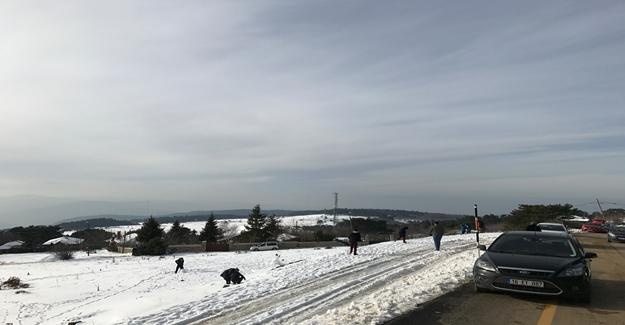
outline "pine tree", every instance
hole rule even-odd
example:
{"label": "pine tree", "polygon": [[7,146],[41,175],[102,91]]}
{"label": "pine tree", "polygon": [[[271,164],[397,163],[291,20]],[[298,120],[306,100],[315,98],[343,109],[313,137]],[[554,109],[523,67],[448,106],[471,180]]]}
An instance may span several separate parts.
{"label": "pine tree", "polygon": [[179,221],[175,220],[171,228],[166,236],[167,242],[171,244],[189,244],[192,240],[192,233],[191,229],[181,226]]}
{"label": "pine tree", "polygon": [[156,255],[160,255],[165,253],[167,246],[163,240],[164,232],[159,223],[151,216],[142,226],[137,232],[137,236],[136,240],[140,243],[140,245],[137,250],[137,254]]}
{"label": "pine tree", "polygon": [[277,237],[282,231],[281,220],[274,215],[271,216],[266,219],[266,223],[263,229],[265,234],[266,234],[266,238],[277,239]]}
{"label": "pine tree", "polygon": [[215,243],[223,237],[222,230],[218,226],[213,213],[211,213],[204,227],[201,231],[199,237],[200,240],[206,240],[206,250],[208,250],[209,243]]}
{"label": "pine tree", "polygon": [[264,241],[266,238],[266,234],[264,230],[265,225],[266,221],[266,215],[262,214],[260,206],[258,203],[252,210],[248,217],[247,224],[245,227],[248,232],[249,232],[251,237],[254,241],[259,240]]}

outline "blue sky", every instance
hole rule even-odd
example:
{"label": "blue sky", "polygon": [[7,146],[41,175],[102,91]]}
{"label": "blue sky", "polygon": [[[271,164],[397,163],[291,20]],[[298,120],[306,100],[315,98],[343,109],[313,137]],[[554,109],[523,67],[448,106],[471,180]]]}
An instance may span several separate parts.
{"label": "blue sky", "polygon": [[391,208],[471,214],[474,201],[486,212],[505,213],[520,203],[587,202],[596,197],[618,202],[625,195],[625,4],[621,1],[470,1],[433,2],[411,1],[187,1],[180,3],[161,1],[47,1],[40,2],[2,1],[0,11],[0,196],[35,195],[86,200],[137,201],[185,201],[191,209],[245,208],[257,203],[273,208],[330,208],[333,192],[340,192],[342,206]]}

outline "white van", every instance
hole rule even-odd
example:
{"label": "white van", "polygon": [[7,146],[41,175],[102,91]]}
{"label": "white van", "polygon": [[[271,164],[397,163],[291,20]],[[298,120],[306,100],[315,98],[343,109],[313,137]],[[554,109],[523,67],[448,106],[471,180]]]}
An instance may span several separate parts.
{"label": "white van", "polygon": [[260,251],[273,250],[277,250],[279,249],[278,244],[277,242],[273,241],[269,242],[266,242],[250,247],[250,251]]}

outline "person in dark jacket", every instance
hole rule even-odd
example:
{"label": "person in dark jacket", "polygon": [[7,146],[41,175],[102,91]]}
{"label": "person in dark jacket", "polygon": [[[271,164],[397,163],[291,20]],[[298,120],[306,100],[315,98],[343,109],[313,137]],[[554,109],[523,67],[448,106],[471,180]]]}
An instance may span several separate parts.
{"label": "person in dark jacket", "polygon": [[348,237],[350,245],[350,253],[348,254],[352,254],[357,255],[357,250],[358,242],[362,241],[361,239],[361,235],[358,231],[357,229],[354,229],[350,235]]}
{"label": "person in dark jacket", "polygon": [[227,285],[228,285],[232,282],[234,284],[240,284],[242,281],[247,279],[240,273],[238,268],[230,268],[221,273],[221,277],[225,280]]}
{"label": "person in dark jacket", "polygon": [[430,233],[433,237],[434,242],[436,251],[440,251],[440,244],[445,231],[444,226],[437,221],[436,221],[432,227]]}
{"label": "person in dark jacket", "polygon": [[405,226],[401,228],[399,232],[399,239],[403,240],[403,243],[406,243],[406,239],[407,231],[408,227]]}
{"label": "person in dark jacket", "polygon": [[184,260],[181,256],[179,259],[175,260],[175,262],[177,266],[175,271],[175,275],[179,270],[183,270],[184,268]]}

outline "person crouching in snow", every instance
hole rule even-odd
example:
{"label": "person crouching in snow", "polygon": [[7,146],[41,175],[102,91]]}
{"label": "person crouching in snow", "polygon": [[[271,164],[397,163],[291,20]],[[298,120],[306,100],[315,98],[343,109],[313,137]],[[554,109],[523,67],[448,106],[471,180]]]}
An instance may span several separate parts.
{"label": "person crouching in snow", "polygon": [[357,250],[358,242],[362,241],[361,239],[361,235],[358,231],[357,229],[354,229],[350,235],[348,237],[350,245],[350,253],[348,254],[352,254],[357,255]]}
{"label": "person crouching in snow", "polygon": [[175,272],[176,275],[179,270],[183,270],[184,268],[184,260],[182,257],[176,260],[175,261],[175,262],[177,266]]}
{"label": "person crouching in snow", "polygon": [[247,279],[240,273],[238,268],[230,268],[221,273],[221,277],[226,281],[226,285],[230,285],[231,281],[234,284],[240,284],[242,281]]}

